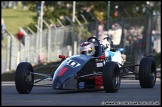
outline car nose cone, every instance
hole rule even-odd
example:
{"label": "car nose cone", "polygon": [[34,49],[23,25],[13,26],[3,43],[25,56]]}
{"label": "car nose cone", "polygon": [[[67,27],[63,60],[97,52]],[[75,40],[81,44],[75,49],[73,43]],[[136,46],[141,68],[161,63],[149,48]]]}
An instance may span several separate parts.
{"label": "car nose cone", "polygon": [[53,83],[53,87],[52,85],[53,89],[61,89],[62,88],[61,84],[62,83],[58,81],[54,81]]}

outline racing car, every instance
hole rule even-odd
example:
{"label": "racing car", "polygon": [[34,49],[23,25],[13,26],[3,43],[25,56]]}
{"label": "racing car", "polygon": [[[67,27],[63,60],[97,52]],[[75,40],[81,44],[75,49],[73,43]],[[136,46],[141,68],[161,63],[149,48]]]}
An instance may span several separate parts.
{"label": "racing car", "polygon": [[[56,90],[86,90],[101,89],[105,90],[106,93],[114,93],[118,91],[120,87],[121,82],[121,78],[125,75],[127,75],[131,72],[133,74],[139,75],[139,82],[141,87],[144,88],[153,88],[155,84],[156,80],[156,67],[154,59],[151,57],[143,57],[138,65],[125,65],[113,60],[108,56],[105,55],[105,50],[102,45],[96,37],[91,37],[86,40],[88,41],[92,41],[95,43],[95,47],[96,51],[94,56],[82,55],[84,54],[75,55],[67,57],[64,55],[59,55],[59,58],[62,60],[60,64],[57,69],[50,74],[36,73],[33,69],[32,65],[28,62],[20,62],[17,67],[16,69],[15,78],[15,85],[18,92],[18,93],[23,94],[29,94],[34,86],[39,86],[35,84],[41,81],[46,80],[52,81],[51,82],[51,84],[44,84],[40,86],[47,86],[48,86]],[[131,66],[139,67],[139,72],[138,74],[129,67],[133,67]],[[34,76],[34,75],[38,75],[43,77],[35,80]],[[119,51],[113,51],[114,53],[117,52],[121,52]],[[124,73],[126,72],[124,71],[130,71],[128,72]]]}

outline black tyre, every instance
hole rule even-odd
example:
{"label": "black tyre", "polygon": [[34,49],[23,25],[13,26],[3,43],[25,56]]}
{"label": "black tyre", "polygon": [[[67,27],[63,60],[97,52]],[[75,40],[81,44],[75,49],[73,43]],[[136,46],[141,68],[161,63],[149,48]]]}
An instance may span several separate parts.
{"label": "black tyre", "polygon": [[139,78],[140,86],[143,88],[153,88],[155,84],[156,80],[156,66],[154,61],[153,58],[149,57],[144,57],[146,58],[142,58],[140,62],[139,71]]}
{"label": "black tyre", "polygon": [[120,87],[121,78],[120,71],[118,64],[115,62],[109,61],[111,62],[106,62],[106,63],[103,69],[103,82],[104,90],[109,93],[110,92],[117,92]]}
{"label": "black tyre", "polygon": [[31,64],[27,62],[21,62],[21,64],[20,62],[18,66],[17,66],[15,78],[15,83],[17,91],[21,94],[29,94],[31,91],[33,87],[34,81],[34,74],[30,73],[33,72],[33,69]]}

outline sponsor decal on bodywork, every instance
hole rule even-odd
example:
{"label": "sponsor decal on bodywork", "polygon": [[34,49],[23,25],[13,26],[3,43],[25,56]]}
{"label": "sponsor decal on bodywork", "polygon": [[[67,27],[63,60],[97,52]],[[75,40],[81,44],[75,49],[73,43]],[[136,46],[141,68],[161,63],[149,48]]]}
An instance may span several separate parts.
{"label": "sponsor decal on bodywork", "polygon": [[62,76],[63,75],[66,70],[67,72],[67,69],[69,68],[65,67],[61,69],[58,75],[58,76]]}
{"label": "sponsor decal on bodywork", "polygon": [[101,62],[97,63],[96,62],[97,67],[103,67],[103,63]]}

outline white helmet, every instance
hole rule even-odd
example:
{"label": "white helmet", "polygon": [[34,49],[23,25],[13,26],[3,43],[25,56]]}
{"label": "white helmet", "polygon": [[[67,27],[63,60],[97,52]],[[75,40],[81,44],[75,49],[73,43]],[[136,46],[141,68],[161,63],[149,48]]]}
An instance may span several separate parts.
{"label": "white helmet", "polygon": [[80,53],[83,54],[90,55],[94,55],[95,53],[95,48],[93,43],[91,42],[83,42],[80,46]]}
{"label": "white helmet", "polygon": [[112,42],[111,39],[112,38],[106,37],[105,37],[102,42],[102,44],[104,47],[105,48],[109,50],[111,49],[111,47],[112,43],[110,42]]}

